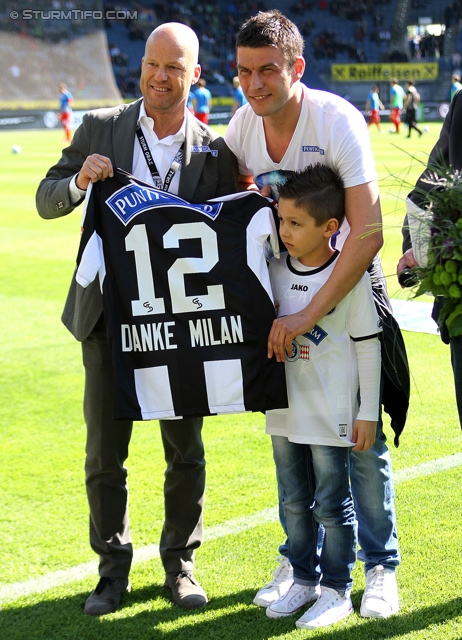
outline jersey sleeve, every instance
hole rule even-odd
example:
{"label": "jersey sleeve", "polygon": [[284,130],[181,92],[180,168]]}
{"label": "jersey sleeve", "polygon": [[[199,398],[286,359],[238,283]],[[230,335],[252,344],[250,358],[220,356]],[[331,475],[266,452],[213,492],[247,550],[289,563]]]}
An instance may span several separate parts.
{"label": "jersey sleeve", "polygon": [[104,262],[102,240],[97,230],[97,216],[92,187],[92,183],[90,183],[85,199],[82,220],[82,234],[77,258],[76,281],[84,288],[94,281],[99,272],[100,280],[101,287],[104,276]]}
{"label": "jersey sleeve", "polygon": [[357,356],[360,393],[360,405],[357,419],[363,420],[378,421],[380,402],[380,386],[381,370],[380,343],[377,337],[374,338],[355,342],[356,358]]}
{"label": "jersey sleeve", "polygon": [[247,247],[248,263],[250,268],[254,273],[272,300],[273,298],[267,262],[265,256],[265,245],[269,242],[271,250],[273,256],[279,257],[279,243],[275,220],[273,212],[270,206],[264,206],[253,217],[247,228]]}
{"label": "jersey sleeve", "polygon": [[360,405],[357,419],[373,421],[378,421],[380,402],[380,389],[381,369],[380,342],[377,336],[382,330],[373,297],[370,275],[367,271],[353,290],[350,300],[347,316],[347,329],[354,343],[358,367],[360,394]]}
{"label": "jersey sleeve", "polygon": [[363,340],[377,336],[382,330],[381,323],[376,310],[369,273],[366,272],[362,278],[352,291],[349,298],[349,304],[346,319],[346,328],[351,338],[355,341]]}

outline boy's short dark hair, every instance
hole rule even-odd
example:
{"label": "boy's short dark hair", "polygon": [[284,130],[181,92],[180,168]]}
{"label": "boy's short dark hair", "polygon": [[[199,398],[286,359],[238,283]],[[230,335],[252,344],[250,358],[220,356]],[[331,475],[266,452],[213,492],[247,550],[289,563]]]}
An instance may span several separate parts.
{"label": "boy's short dark hair", "polygon": [[345,217],[345,191],[343,181],[338,171],[325,165],[318,163],[307,167],[301,171],[292,173],[283,184],[278,185],[279,198],[291,200],[295,207],[304,209],[316,220],[316,226],[323,224],[331,218],[337,219],[340,227]]}
{"label": "boy's short dark hair", "polygon": [[303,55],[304,45],[304,40],[295,24],[285,16],[279,10],[272,10],[270,11],[260,12],[246,21],[241,27],[237,35],[236,43],[236,47],[241,47],[258,48],[267,46],[280,47],[289,67],[292,67],[297,59]]}

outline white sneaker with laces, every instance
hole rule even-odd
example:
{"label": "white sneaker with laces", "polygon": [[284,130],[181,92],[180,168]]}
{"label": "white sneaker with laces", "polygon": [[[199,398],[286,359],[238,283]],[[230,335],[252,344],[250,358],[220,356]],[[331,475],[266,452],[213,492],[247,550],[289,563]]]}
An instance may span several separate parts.
{"label": "white sneaker with laces", "polygon": [[296,627],[302,629],[313,629],[328,626],[346,617],[352,613],[353,609],[351,598],[349,596],[341,596],[336,590],[326,587],[321,587],[321,595],[315,604],[307,610],[303,616],[295,622]]}
{"label": "white sneaker with laces", "polygon": [[278,618],[292,615],[305,605],[318,599],[321,590],[319,585],[315,586],[309,586],[293,583],[287,593],[269,606],[266,608],[266,615],[271,618]]}
{"label": "white sneaker with laces", "polygon": [[377,565],[368,571],[366,575],[366,585],[361,604],[360,615],[367,618],[386,618],[398,612],[399,608],[398,589],[395,571],[391,569],[386,568],[381,565]]}
{"label": "white sneaker with laces", "polygon": [[253,601],[253,603],[262,607],[267,607],[276,601],[287,593],[293,583],[293,569],[287,557],[281,556],[278,559],[279,565],[274,572],[272,581],[264,587],[258,591]]}

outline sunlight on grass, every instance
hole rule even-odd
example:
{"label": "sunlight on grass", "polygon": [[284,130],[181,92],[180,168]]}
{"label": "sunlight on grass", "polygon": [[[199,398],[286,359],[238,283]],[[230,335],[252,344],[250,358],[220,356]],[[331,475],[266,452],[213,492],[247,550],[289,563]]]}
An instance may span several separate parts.
{"label": "sunlight on grass", "polygon": [[[56,161],[62,148],[59,131],[3,131],[0,143],[0,170],[2,189],[0,208],[0,287],[2,383],[0,393],[3,416],[2,463],[0,467],[2,588],[32,579],[45,578],[54,571],[83,566],[84,577],[0,605],[0,638],[7,640],[214,640],[258,640],[300,638],[372,640],[389,637],[404,640],[460,640],[462,634],[460,466],[439,472],[437,466],[431,474],[396,483],[396,501],[402,560],[398,573],[401,602],[400,614],[388,620],[364,620],[357,614],[364,586],[363,566],[358,563],[354,571],[353,601],[356,613],[332,629],[309,632],[294,630],[294,618],[270,620],[262,609],[251,604],[255,591],[268,581],[275,568],[278,546],[285,539],[278,521],[260,523],[248,529],[207,540],[197,552],[197,576],[209,594],[210,604],[201,610],[186,613],[173,606],[163,585],[164,576],[159,557],[134,564],[131,574],[132,592],[125,595],[122,606],[116,613],[97,620],[83,615],[83,602],[97,582],[97,561],[87,541],[88,520],[83,471],[85,432],[82,413],[83,376],[80,347],[61,324],[60,317],[77,253],[81,209],[60,220],[41,220],[35,210],[35,189],[48,168]],[[206,530],[260,514],[277,506],[276,483],[270,440],[264,433],[264,416],[256,413],[206,419],[204,433],[207,461],[207,488],[204,518]],[[437,336],[404,332],[411,369],[411,407],[399,449],[392,447],[388,415],[384,417],[394,468],[400,472],[462,452],[448,348]],[[386,243],[381,253],[390,295],[406,299],[411,293],[400,289],[394,272],[401,253],[401,227],[404,214],[404,201],[438,135],[440,124],[430,123],[430,132],[418,139],[370,133],[379,175]],[[128,463],[132,536],[136,548],[158,544],[162,526],[164,457],[157,422],[135,423]],[[9,152],[12,144],[21,144],[24,153],[14,156]],[[88,561],[94,562],[94,572],[88,576]]]}

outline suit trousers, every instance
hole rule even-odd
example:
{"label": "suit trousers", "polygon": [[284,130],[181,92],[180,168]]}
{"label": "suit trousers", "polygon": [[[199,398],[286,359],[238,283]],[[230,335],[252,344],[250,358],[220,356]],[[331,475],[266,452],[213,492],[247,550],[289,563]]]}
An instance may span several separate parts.
{"label": "suit trousers", "polygon": [[[84,413],[87,430],[85,473],[87,493],[90,511],[90,543],[92,548],[100,557],[99,572],[102,577],[125,578],[129,575],[133,554],[128,513],[128,495],[126,462],[133,424],[130,420],[113,420],[113,401],[114,397],[113,370],[103,316],[90,334],[82,343],[83,361],[85,370]],[[160,420],[160,428],[167,466],[164,484],[165,517],[160,544],[160,554],[166,573],[177,573],[184,570],[193,570],[194,560],[194,550],[200,546],[203,536],[203,523],[202,516],[205,488],[205,464],[204,449],[201,435],[203,418],[188,418],[176,420]]]}
{"label": "suit trousers", "polygon": [[453,369],[455,386],[456,399],[458,410],[460,425],[462,429],[462,336],[458,336],[456,337],[451,337],[450,339],[451,361]]}

